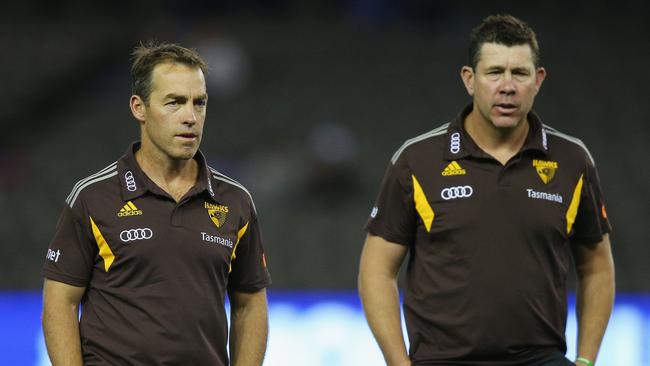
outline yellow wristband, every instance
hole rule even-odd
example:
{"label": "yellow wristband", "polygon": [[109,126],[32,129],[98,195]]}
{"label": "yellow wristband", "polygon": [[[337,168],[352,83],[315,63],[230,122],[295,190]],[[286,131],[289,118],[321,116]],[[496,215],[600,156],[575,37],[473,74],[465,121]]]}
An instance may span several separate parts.
{"label": "yellow wristband", "polygon": [[582,357],[577,357],[576,360],[576,362],[580,362],[586,364],[588,366],[594,366],[594,363],[590,360],[586,358]]}

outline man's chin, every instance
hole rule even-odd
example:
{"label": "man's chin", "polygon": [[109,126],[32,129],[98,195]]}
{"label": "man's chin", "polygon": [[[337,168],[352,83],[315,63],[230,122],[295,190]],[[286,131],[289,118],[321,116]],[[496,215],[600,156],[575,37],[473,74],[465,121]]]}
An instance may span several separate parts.
{"label": "man's chin", "polygon": [[179,149],[174,153],[173,158],[177,160],[188,160],[192,159],[195,155],[198,149],[194,148],[183,148]]}
{"label": "man's chin", "polygon": [[512,129],[518,127],[521,123],[523,119],[518,116],[499,116],[492,119],[493,126],[499,129]]}

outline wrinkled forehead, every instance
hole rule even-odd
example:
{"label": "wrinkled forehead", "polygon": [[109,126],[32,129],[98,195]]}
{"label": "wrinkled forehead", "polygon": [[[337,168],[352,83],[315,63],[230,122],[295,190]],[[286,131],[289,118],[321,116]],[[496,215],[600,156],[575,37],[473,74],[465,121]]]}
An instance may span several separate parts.
{"label": "wrinkled forehead", "polygon": [[518,67],[535,68],[533,52],[531,46],[528,44],[524,44],[508,46],[500,43],[483,43],[479,51],[479,56],[477,64],[477,67],[492,67],[496,66],[507,67],[505,66]]}

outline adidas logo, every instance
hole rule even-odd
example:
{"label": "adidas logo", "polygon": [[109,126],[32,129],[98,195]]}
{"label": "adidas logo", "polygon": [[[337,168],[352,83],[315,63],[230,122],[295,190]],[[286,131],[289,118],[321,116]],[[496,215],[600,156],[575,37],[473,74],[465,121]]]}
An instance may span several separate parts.
{"label": "adidas logo", "polygon": [[466,170],[461,167],[456,161],[451,161],[453,162],[449,163],[441,173],[442,177],[443,176],[466,175]]}
{"label": "adidas logo", "polygon": [[118,217],[124,217],[142,215],[143,211],[138,209],[131,201],[128,201],[120,210],[117,214]]}

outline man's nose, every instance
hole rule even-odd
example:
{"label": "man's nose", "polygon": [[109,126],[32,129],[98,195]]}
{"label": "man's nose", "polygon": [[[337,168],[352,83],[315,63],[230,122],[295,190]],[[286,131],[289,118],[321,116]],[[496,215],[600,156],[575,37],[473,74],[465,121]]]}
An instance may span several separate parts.
{"label": "man's nose", "polygon": [[191,103],[187,103],[184,109],[185,109],[184,119],[183,123],[189,124],[192,125],[196,123],[197,121],[197,113],[194,107]]}
{"label": "man's nose", "polygon": [[501,93],[510,95],[516,93],[516,89],[513,78],[512,73],[508,72],[505,72],[502,81],[501,85],[500,92]]}

